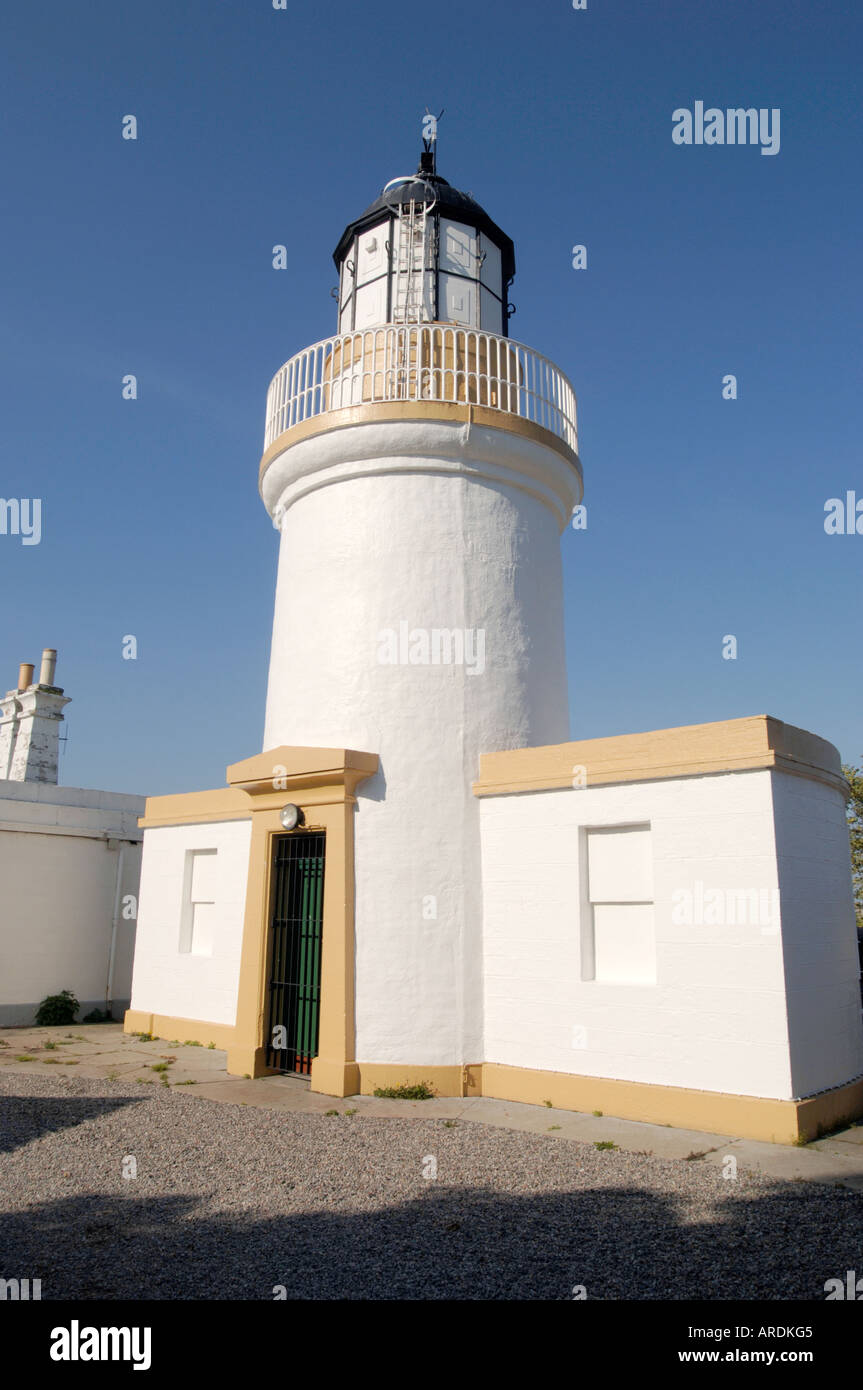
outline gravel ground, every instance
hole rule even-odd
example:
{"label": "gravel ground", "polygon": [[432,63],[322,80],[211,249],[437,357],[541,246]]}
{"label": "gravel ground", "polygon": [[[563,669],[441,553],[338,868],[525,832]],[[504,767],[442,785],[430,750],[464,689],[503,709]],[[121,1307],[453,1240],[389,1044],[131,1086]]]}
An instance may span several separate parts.
{"label": "gravel ground", "polygon": [[[0,1277],[42,1278],[42,1298],[272,1299],[274,1287],[283,1284],[288,1298],[569,1300],[579,1284],[591,1299],[824,1299],[824,1281],[863,1267],[863,1194],[817,1184],[777,1183],[747,1173],[730,1182],[715,1168],[472,1124],[287,1113],[197,1099],[185,1088],[10,1074],[0,1077]],[[137,1177],[123,1178],[125,1157],[136,1159]]]}

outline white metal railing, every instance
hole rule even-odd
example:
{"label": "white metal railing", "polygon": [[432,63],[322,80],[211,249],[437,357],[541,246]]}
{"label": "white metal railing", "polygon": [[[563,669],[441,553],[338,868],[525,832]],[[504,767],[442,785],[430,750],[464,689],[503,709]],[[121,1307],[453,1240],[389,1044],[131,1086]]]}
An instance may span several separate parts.
{"label": "white metal railing", "polygon": [[281,434],[304,420],[351,406],[377,402],[416,401],[460,402],[480,405],[535,422],[563,440],[577,453],[576,401],[573,388],[560,370],[546,358],[519,342],[484,331],[440,324],[386,325],[332,337],[304,349],[288,361],[273,378],[267,397],[265,449]]}

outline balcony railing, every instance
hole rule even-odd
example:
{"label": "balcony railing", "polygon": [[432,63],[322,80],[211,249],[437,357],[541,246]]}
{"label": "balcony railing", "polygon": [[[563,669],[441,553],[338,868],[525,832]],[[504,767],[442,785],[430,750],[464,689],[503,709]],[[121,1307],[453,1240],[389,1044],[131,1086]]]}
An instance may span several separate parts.
{"label": "balcony railing", "polygon": [[268,391],[265,448],[284,432],[303,421],[352,406],[399,401],[469,403],[525,419],[545,428],[577,452],[576,400],[572,385],[551,361],[521,343],[486,332],[440,324],[420,325],[387,325],[328,338],[296,354],[275,375]]}

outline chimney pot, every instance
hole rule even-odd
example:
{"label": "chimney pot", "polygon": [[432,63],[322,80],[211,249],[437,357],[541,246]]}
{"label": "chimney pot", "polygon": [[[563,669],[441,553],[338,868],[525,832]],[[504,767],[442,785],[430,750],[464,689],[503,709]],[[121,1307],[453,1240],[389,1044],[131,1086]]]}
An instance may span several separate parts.
{"label": "chimney pot", "polygon": [[18,691],[21,692],[29,688],[33,684],[34,666],[32,663],[21,663],[19,666],[18,687]]}
{"label": "chimney pot", "polygon": [[57,653],[56,649],[45,648],[42,653],[41,665],[39,683],[48,686],[54,686],[54,681],[57,658]]}

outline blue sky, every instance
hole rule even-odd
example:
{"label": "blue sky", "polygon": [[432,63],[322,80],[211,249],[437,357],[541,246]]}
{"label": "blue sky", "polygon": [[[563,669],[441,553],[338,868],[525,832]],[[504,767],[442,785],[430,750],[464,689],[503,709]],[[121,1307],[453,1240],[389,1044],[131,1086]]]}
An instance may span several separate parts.
{"label": "blue sky", "polygon": [[[516,241],[513,336],[544,352],[568,374],[577,391],[589,529],[563,536],[573,737],[581,738],[768,712],[831,739],[847,760],[862,761],[860,593],[863,536],[826,536],[825,500],[863,487],[860,441],[860,7],[835,0],[591,0],[583,13],[566,1],[405,4],[253,0],[92,0],[85,6],[10,0],[4,10],[2,141],[2,496],[43,498],[42,543],[0,535],[0,687],[47,644],[59,648],[58,682],[71,694],[61,782],[152,794],[222,784],[225,764],[260,751],[278,541],[256,491],[267,384],[284,359],[335,330],[333,246],[386,180],[415,168],[422,112],[441,109],[439,172],[474,195]],[[756,147],[674,145],[671,112],[695,104],[781,109],[781,152],[764,157]],[[139,400],[121,400],[121,377],[138,375]],[[125,113],[140,120],[137,142],[120,139]],[[588,246],[588,270],[571,269],[573,244]],[[724,374],[738,376],[738,400],[722,400]],[[273,244],[288,246],[288,269],[272,269]],[[738,637],[738,660],[722,660],[723,635]],[[138,639],[138,660],[122,660],[122,638]]]}

